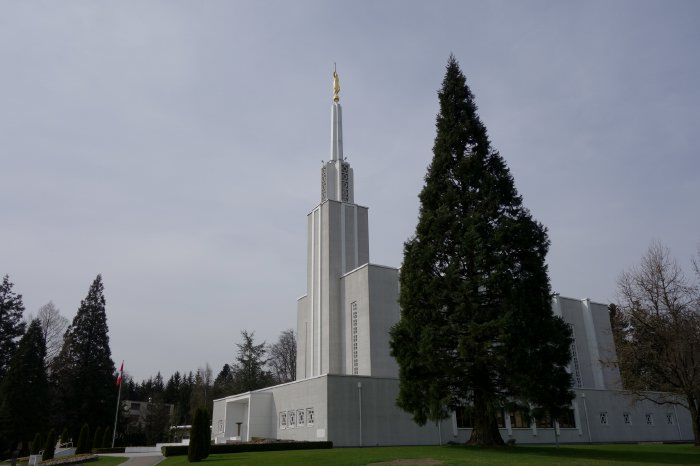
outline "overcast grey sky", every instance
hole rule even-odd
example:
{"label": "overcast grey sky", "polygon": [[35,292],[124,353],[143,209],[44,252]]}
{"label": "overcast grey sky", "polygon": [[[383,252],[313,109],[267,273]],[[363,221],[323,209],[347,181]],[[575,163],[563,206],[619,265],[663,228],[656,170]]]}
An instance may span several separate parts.
{"label": "overcast grey sky", "polygon": [[694,1],[603,1],[599,2],[525,1],[242,2],[222,1],[1,2],[0,13],[0,274],[9,274],[30,313],[51,300],[71,320],[97,273],[103,274],[113,359],[139,380],[161,371],[165,377],[209,363],[216,372],[234,357],[241,328],[256,332],[258,340],[274,341],[282,330],[296,326],[296,298],[305,293],[306,215],[320,200],[320,161],[329,158],[332,63],[338,63],[344,118],[345,154],[355,171],[355,201],[370,208],[370,256],[373,263],[400,266],[403,241],[413,233],[424,174],[432,155],[437,97],[448,55],[454,52],[468,80],[493,143],[507,161],[526,206],[548,227],[552,244],[548,258],[553,289],[563,295],[607,303],[614,299],[618,273],[636,263],[654,238],[664,242],[685,265],[700,243],[700,127],[700,2]]}

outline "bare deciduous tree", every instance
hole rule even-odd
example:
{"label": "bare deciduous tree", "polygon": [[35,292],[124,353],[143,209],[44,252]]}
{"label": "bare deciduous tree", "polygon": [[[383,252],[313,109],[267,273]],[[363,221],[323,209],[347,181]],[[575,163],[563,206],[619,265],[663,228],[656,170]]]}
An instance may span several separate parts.
{"label": "bare deciduous tree", "polygon": [[[640,266],[623,273],[618,280],[622,335],[617,338],[619,364],[625,388],[633,391],[643,398],[659,403],[680,404],[690,411],[696,445],[700,445],[700,268],[695,260],[696,281],[688,281],[676,260],[671,257],[669,249],[657,242],[653,242],[643,257]],[[650,391],[671,392],[670,396],[661,396]]]}
{"label": "bare deciduous tree", "polygon": [[294,381],[296,377],[296,338],[293,329],[289,329],[281,332],[278,342],[269,346],[268,350],[269,358],[268,363],[272,370],[274,376],[279,383],[284,383]]}
{"label": "bare deciduous tree", "polygon": [[51,301],[39,308],[36,318],[40,321],[44,340],[46,345],[46,353],[45,361],[48,367],[51,362],[59,353],[63,345],[63,338],[69,322],[67,318],[61,315],[59,310]]}

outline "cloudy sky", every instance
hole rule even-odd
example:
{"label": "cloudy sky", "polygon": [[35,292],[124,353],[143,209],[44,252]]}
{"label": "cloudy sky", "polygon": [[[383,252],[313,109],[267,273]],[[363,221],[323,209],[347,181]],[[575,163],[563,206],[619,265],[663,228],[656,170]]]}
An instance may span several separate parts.
{"label": "cloudy sky", "polygon": [[30,313],[51,300],[71,320],[97,273],[103,274],[113,358],[138,379],[196,369],[208,362],[216,372],[234,357],[241,329],[253,330],[258,340],[274,341],[282,330],[295,326],[297,297],[305,293],[306,215],[320,200],[320,161],[329,159],[331,75],[335,61],[341,78],[346,156],[355,170],[355,201],[370,208],[371,262],[399,267],[403,242],[415,229],[419,192],[431,156],[438,91],[449,54],[454,52],[468,80],[493,143],[507,161],[526,206],[548,227],[552,244],[548,258],[553,289],[563,295],[607,303],[615,299],[617,275],[636,263],[654,238],[664,242],[685,265],[700,244],[700,2],[605,1],[595,2],[527,1],[240,2],[228,1],[1,2],[0,11],[0,274],[9,274]]}

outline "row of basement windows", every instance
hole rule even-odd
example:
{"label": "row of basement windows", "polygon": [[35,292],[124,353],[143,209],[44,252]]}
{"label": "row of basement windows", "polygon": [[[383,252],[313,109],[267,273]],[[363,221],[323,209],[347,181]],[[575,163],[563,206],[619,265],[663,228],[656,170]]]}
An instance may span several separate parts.
{"label": "row of basement windows", "polygon": [[280,429],[303,427],[312,427],[314,424],[314,408],[307,408],[305,409],[300,409],[285,411],[281,411],[279,414],[279,423]]}
{"label": "row of basement windows", "polygon": [[[601,425],[610,425],[610,418],[607,411],[600,412],[599,420]],[[650,425],[655,425],[653,413],[646,413],[643,418],[643,424]],[[674,425],[674,414],[668,411],[665,415],[665,421],[667,425]],[[623,414],[623,423],[626,425],[632,425],[632,417],[631,413],[625,412]]]}
{"label": "row of basement windows", "polygon": [[[524,410],[516,410],[507,413],[509,417],[511,428],[530,428],[533,420],[537,428],[554,428],[554,420],[548,414],[544,414],[531,418],[528,412]],[[474,426],[472,409],[469,407],[458,407],[455,411],[458,428],[473,428]],[[557,419],[560,428],[576,428],[574,413],[573,409],[568,409],[561,414]],[[505,423],[506,412],[503,408],[497,411],[497,423],[499,428],[506,428],[506,421]]]}

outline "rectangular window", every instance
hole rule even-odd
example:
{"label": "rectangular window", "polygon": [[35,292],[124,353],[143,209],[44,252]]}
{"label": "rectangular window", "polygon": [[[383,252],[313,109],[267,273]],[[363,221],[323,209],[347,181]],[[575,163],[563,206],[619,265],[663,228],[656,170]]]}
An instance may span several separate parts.
{"label": "rectangular window", "polygon": [[582,381],[578,358],[577,354],[576,343],[574,335],[574,329],[571,324],[567,324],[571,332],[572,338],[572,342],[570,347],[571,357],[571,365],[573,376],[573,380],[575,387],[582,388]]}
{"label": "rectangular window", "polygon": [[[456,420],[458,428],[474,428],[473,411],[472,407],[468,406],[460,406],[455,409]],[[497,424],[499,428],[505,428],[505,413],[503,409],[499,409],[496,413]]]}
{"label": "rectangular window", "polygon": [[304,409],[301,409],[297,410],[297,417],[296,421],[297,423],[297,427],[303,427],[305,424],[305,411]]}
{"label": "rectangular window", "polygon": [[280,428],[282,429],[286,429],[287,427],[287,414],[285,411],[281,411],[279,415],[280,421]]}
{"label": "rectangular window", "polygon": [[352,372],[355,376],[359,374],[358,342],[358,320],[357,303],[352,301],[351,306],[351,321],[352,343]]}
{"label": "rectangular window", "polygon": [[306,411],[306,422],[308,427],[310,427],[314,425],[314,408],[307,408]]}
{"label": "rectangular window", "polygon": [[654,425],[653,414],[649,413],[647,413],[645,414],[646,424],[649,425]]}
{"label": "rectangular window", "polygon": [[608,413],[606,412],[600,412],[599,417],[601,426],[602,425],[608,425]]}
{"label": "rectangular window", "polygon": [[518,409],[510,413],[510,420],[512,428],[526,428],[530,427],[530,419],[528,411]]}
{"label": "rectangular window", "polygon": [[573,409],[568,409],[561,413],[557,420],[560,428],[576,428],[575,418],[575,414]]}
{"label": "rectangular window", "polygon": [[218,432],[220,433],[224,432],[224,425],[223,420],[219,420],[218,423]]}
{"label": "rectangular window", "polygon": [[474,428],[472,413],[472,409],[464,406],[460,406],[455,410],[457,425],[458,428]]}
{"label": "rectangular window", "polygon": [[625,425],[631,425],[631,417],[630,413],[625,412],[624,414],[623,412],[623,420]]}
{"label": "rectangular window", "polygon": [[668,425],[672,425],[674,424],[674,420],[673,413],[666,413],[666,420]]}
{"label": "rectangular window", "polygon": [[543,413],[535,417],[535,420],[537,428],[553,428],[554,426],[554,422],[549,413]]}
{"label": "rectangular window", "polygon": [[288,427],[290,428],[294,428],[296,425],[296,418],[295,413],[297,413],[293,410],[289,411],[288,412]]}

